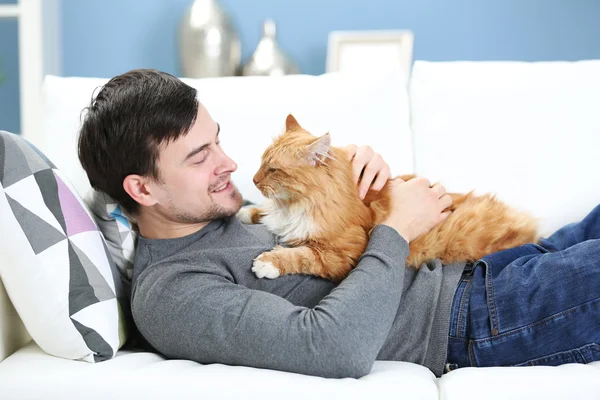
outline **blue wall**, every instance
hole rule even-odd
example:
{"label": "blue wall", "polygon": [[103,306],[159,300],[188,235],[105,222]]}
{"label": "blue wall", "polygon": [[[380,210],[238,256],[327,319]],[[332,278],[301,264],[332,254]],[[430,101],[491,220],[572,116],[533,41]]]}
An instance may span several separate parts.
{"label": "blue wall", "polygon": [[[19,103],[20,99],[19,92],[18,55],[18,25],[16,20],[4,20],[0,19],[0,73],[4,78],[2,84],[0,84],[0,130],[6,130],[14,132],[18,132],[20,128],[19,115]],[[0,0],[0,4],[14,4],[17,0]]]}
{"label": "blue wall", "polygon": [[[328,33],[332,30],[371,29],[412,29],[415,34],[415,59],[438,60],[571,60],[600,58],[600,1],[595,0],[219,0],[231,14],[241,36],[244,60],[252,52],[259,38],[262,19],[272,17],[278,24],[278,34],[281,45],[298,63],[303,73],[314,74],[324,73]],[[177,46],[177,25],[190,0],[62,0],[63,44],[63,75],[108,77],[135,68],[148,67],[160,69],[176,74],[180,73]],[[9,79],[0,89],[0,129],[19,130],[18,107],[16,48],[16,24],[0,20],[0,57]]]}

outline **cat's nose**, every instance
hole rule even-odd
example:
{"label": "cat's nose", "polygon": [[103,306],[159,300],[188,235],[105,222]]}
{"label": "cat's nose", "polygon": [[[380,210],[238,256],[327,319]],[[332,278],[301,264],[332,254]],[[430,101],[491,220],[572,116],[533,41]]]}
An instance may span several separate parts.
{"label": "cat's nose", "polygon": [[255,185],[258,184],[259,181],[258,180],[256,177],[253,177],[253,181]]}

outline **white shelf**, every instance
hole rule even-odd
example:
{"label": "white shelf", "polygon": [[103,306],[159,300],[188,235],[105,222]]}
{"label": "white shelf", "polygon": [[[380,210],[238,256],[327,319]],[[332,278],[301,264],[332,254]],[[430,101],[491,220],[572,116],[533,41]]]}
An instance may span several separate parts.
{"label": "white shelf", "polygon": [[3,5],[0,5],[0,18],[18,18],[20,13],[19,6],[20,5],[14,4],[7,4]]}

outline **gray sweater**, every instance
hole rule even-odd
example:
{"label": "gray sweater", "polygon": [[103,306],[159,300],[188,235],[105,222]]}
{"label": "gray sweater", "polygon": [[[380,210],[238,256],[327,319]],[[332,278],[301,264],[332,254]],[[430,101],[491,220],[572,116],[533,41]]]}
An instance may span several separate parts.
{"label": "gray sweater", "polygon": [[437,261],[416,271],[405,267],[408,243],[392,228],[381,224],[373,230],[368,246],[355,269],[338,285],[321,278],[303,275],[288,275],[273,279],[258,279],[251,270],[253,258],[277,245],[277,238],[260,225],[246,225],[233,218],[213,221],[200,231],[182,238],[157,240],[139,238],[136,253],[132,290],[132,313],[138,330],[155,350],[170,358],[188,359],[203,363],[219,363],[272,369],[325,377],[360,377],[369,373],[375,360],[395,360],[411,362],[426,366],[437,376],[441,376],[446,357],[451,303],[464,264],[443,266]]}

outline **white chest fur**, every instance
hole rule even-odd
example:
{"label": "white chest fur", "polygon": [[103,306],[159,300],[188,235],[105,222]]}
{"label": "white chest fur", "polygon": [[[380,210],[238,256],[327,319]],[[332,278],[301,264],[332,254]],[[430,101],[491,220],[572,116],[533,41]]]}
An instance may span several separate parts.
{"label": "white chest fur", "polygon": [[264,204],[266,215],[261,219],[261,223],[265,224],[270,231],[282,237],[282,241],[299,240],[304,240],[314,236],[318,231],[317,227],[310,215],[308,215],[306,208],[301,206],[293,205],[288,208],[279,208],[273,201],[269,201]]}

